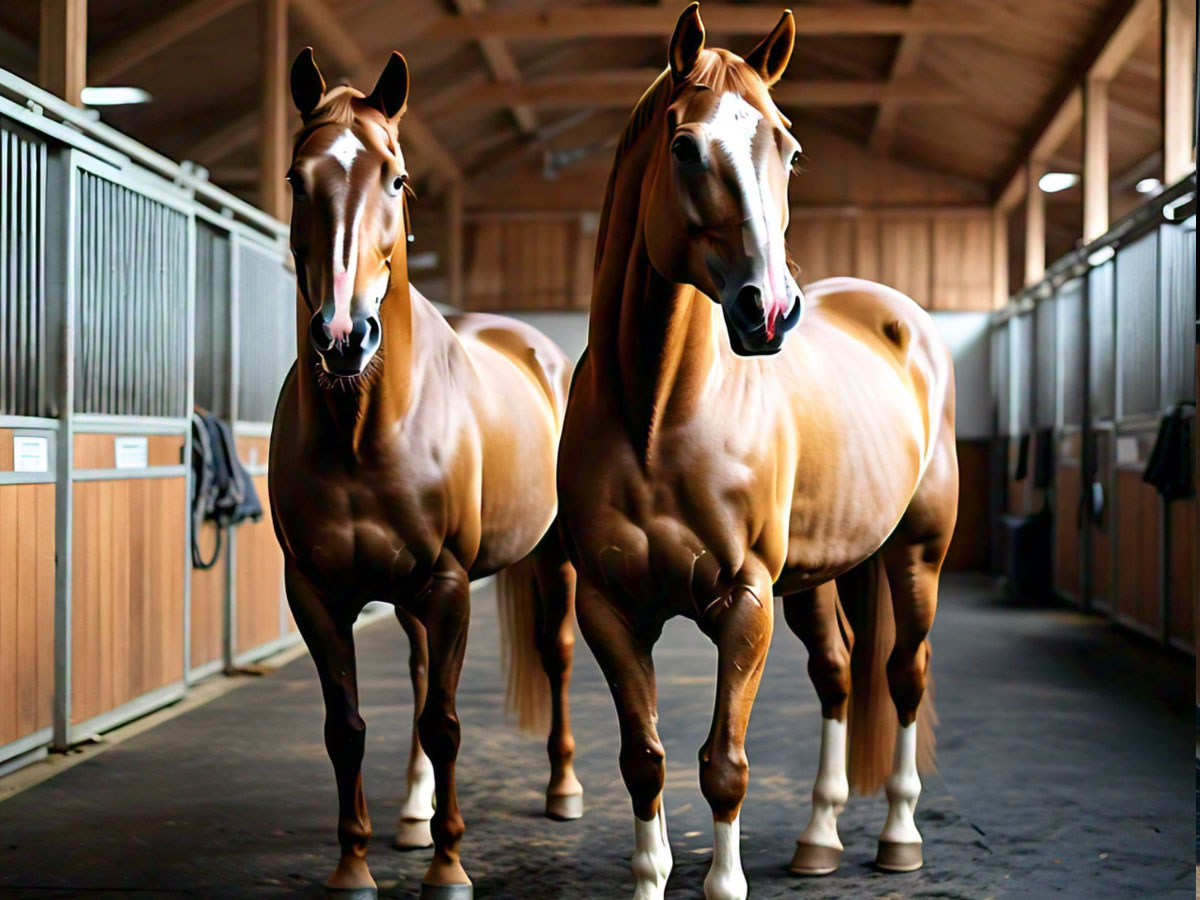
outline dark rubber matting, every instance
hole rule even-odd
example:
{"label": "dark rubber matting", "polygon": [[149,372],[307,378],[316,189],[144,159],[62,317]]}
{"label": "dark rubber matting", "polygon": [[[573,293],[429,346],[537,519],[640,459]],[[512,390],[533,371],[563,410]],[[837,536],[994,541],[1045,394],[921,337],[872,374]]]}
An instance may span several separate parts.
{"label": "dark rubber matting", "polygon": [[[753,898],[1107,898],[1193,896],[1192,669],[1099,623],[1067,613],[1006,607],[983,579],[949,578],[945,583],[934,637],[941,771],[927,779],[917,818],[925,838],[927,868],[911,875],[883,876],[868,868],[885,811],[881,798],[853,799],[841,822],[847,852],[842,870],[825,880],[797,880],[785,872],[795,838],[806,821],[819,732],[819,711],[805,671],[805,652],[778,616],[774,645],[750,727],[751,788],[742,814],[743,858]],[[0,804],[0,895],[7,897],[317,897],[335,858],[333,778],[321,744],[322,715],[313,667],[307,657],[123,744]],[[493,593],[487,587],[476,591],[471,642],[459,700],[464,735],[458,786],[468,829],[462,854],[479,898],[629,898],[633,889],[627,861],[634,837],[628,802],[617,768],[617,734],[611,701],[588,650],[579,642],[573,708],[588,812],[581,822],[553,823],[539,817],[546,770],[540,737],[515,733],[503,716]],[[710,818],[698,788],[695,755],[709,728],[715,653],[690,621],[671,623],[658,649],[661,729],[668,751],[667,810],[675,861],[668,898],[700,898],[711,847]],[[359,632],[360,669],[369,743],[365,777],[376,834],[369,860],[384,897],[414,897],[429,854],[394,852],[389,845],[401,793],[411,711],[404,635],[390,619]]]}

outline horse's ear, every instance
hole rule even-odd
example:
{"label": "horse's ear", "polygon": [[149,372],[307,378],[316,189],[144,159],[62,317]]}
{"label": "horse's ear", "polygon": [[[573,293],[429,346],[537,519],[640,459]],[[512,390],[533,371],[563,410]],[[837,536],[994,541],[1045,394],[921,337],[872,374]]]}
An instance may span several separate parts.
{"label": "horse's ear", "polygon": [[693,2],[682,12],[670,41],[669,62],[672,77],[677,83],[686,79],[697,62],[705,44],[705,29],[699,13],[699,2]]}
{"label": "horse's ear", "polygon": [[795,37],[795,26],[792,12],[786,9],[779,22],[768,36],[764,38],[752,52],[745,58],[745,62],[757,71],[767,85],[771,86],[781,78],[792,55]]}
{"label": "horse's ear", "polygon": [[312,48],[307,46],[298,55],[292,65],[290,76],[290,85],[293,101],[301,115],[308,115],[320,104],[326,89],[324,80],[316,64]]}
{"label": "horse's ear", "polygon": [[409,90],[409,71],[407,62],[402,54],[393,51],[371,94],[366,98],[366,102],[383,113],[387,119],[394,119],[405,111]]}

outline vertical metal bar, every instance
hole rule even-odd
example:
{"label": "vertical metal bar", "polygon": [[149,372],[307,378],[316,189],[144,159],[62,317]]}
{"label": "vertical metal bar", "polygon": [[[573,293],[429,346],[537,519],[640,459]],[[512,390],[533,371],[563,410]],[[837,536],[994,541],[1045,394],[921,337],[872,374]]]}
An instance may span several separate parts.
{"label": "vertical metal bar", "polygon": [[54,637],[55,681],[52,747],[59,750],[68,749],[70,742],[71,702],[72,567],[73,563],[72,527],[73,412],[75,363],[75,302],[77,254],[75,223],[78,211],[73,149],[58,152],[57,183],[63,193],[48,210],[47,234],[58,263],[48,267],[48,286],[63,312],[58,340],[60,350],[59,421],[56,467],[56,513],[55,618]]}
{"label": "vertical metal bar", "polygon": [[183,673],[191,671],[191,610],[193,518],[191,514],[192,480],[192,431],[190,421],[194,404],[195,384],[195,333],[196,221],[194,214],[189,214],[185,221],[183,258],[179,260],[183,274],[184,304],[185,350],[183,360],[185,367],[185,393],[182,414],[186,421],[183,460],[185,467],[185,495],[184,499],[185,533],[183,550],[185,567],[183,609]]}
{"label": "vertical metal bar", "polygon": [[7,306],[10,289],[9,270],[11,266],[13,231],[9,219],[10,198],[17,188],[9,165],[10,145],[15,138],[8,131],[0,131],[0,311],[3,315],[0,324],[0,413],[11,414],[15,412],[7,403],[7,386],[10,379],[16,375],[11,370],[15,365],[7,335],[8,324],[10,316]]}
{"label": "vertical metal bar", "polygon": [[38,387],[37,408],[36,415],[45,416],[50,414],[48,398],[47,345],[47,320],[48,316],[46,290],[46,250],[47,166],[48,152],[45,143],[40,143],[39,148],[39,239],[37,263],[38,269],[38,293],[39,299],[38,366],[35,376]]}

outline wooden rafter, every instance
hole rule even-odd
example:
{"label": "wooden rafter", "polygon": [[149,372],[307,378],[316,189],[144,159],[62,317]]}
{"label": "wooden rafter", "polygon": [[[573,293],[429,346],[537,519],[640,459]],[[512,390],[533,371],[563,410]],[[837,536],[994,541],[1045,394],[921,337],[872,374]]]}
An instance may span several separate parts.
{"label": "wooden rafter", "polygon": [[81,91],[86,86],[87,62],[87,0],[41,0],[38,56],[39,82],[43,88],[77,106],[81,105]]}
{"label": "wooden rafter", "polygon": [[1053,153],[1061,142],[1051,145],[1058,135],[1064,139],[1079,122],[1083,113],[1081,84],[1089,77],[1111,79],[1137,48],[1157,19],[1160,0],[1113,0],[1100,25],[1071,64],[1059,85],[1025,134],[997,186],[997,202],[1005,209],[1011,209],[1022,198],[1027,161],[1034,157],[1043,159]]}
{"label": "wooden rafter", "polygon": [[[319,36],[318,55],[323,51],[331,55],[337,64],[358,84],[369,91],[385,60],[373,61],[369,60],[356,39],[349,32],[325,0],[291,0],[292,9],[312,33]],[[463,175],[453,157],[411,105],[401,121],[401,138],[408,141],[433,169],[450,181],[462,181]]]}
{"label": "wooden rafter", "polygon": [[176,7],[161,17],[105,47],[93,57],[90,64],[91,80],[95,83],[105,83],[232,10],[245,4],[248,0],[192,0]]}
{"label": "wooden rafter", "polygon": [[[492,77],[497,84],[519,84],[522,79],[515,59],[508,46],[501,38],[489,35],[478,39],[477,44]],[[530,105],[517,103],[508,107],[520,132],[527,137],[535,135],[538,129],[538,121],[536,113]],[[467,15],[477,15],[484,14],[486,10],[484,0],[454,0],[454,5],[460,13]]]}
{"label": "wooden rafter", "polygon": [[[670,36],[680,12],[672,5],[638,7],[622,6],[608,10],[597,6],[558,8],[529,12],[497,12],[468,16],[450,16],[434,22],[420,39],[476,40],[487,37],[551,40],[594,37]],[[987,28],[978,16],[946,9],[932,9],[919,12],[879,5],[843,4],[800,7],[794,21],[798,35],[887,35],[917,32],[951,34],[980,34]],[[707,29],[714,34],[766,34],[777,23],[781,9],[777,5],[712,3],[703,6],[702,14]]]}
{"label": "wooden rafter", "polygon": [[[911,32],[901,36],[890,68],[889,79],[894,80],[910,79],[916,73],[924,43],[924,33]],[[878,153],[887,153],[894,137],[903,103],[899,100],[890,99],[880,104],[868,143],[871,149]],[[912,0],[909,9],[919,8],[924,5],[923,0]]]}
{"label": "wooden rafter", "polygon": [[[659,73],[655,70],[612,70],[580,76],[550,78],[516,84],[494,84],[480,87],[461,99],[463,105],[487,107],[504,107],[519,103],[541,107],[564,108],[630,108]],[[772,98],[782,107],[859,106],[891,101],[925,105],[950,105],[963,102],[963,96],[955,91],[926,81],[908,79],[885,82],[842,80],[782,81],[772,89]]]}

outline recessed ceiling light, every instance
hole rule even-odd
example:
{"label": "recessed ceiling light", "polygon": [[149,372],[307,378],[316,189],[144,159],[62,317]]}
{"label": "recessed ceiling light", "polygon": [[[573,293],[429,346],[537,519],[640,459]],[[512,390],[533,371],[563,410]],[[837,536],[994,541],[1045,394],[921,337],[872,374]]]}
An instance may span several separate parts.
{"label": "recessed ceiling light", "polygon": [[1141,194],[1153,194],[1158,192],[1162,187],[1162,183],[1158,178],[1152,177],[1147,177],[1138,181],[1135,186],[1135,190]]}
{"label": "recessed ceiling light", "polygon": [[143,104],[151,102],[152,98],[146,90],[140,88],[127,86],[97,87],[88,86],[81,90],[81,101],[86,106],[114,106]]}
{"label": "recessed ceiling light", "polygon": [[1046,193],[1056,193],[1072,187],[1079,182],[1079,175],[1073,173],[1057,172],[1049,172],[1042,175],[1038,182],[1039,189]]}

